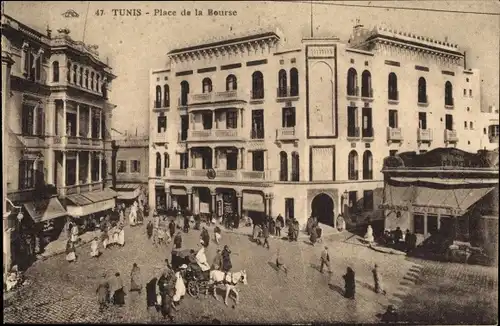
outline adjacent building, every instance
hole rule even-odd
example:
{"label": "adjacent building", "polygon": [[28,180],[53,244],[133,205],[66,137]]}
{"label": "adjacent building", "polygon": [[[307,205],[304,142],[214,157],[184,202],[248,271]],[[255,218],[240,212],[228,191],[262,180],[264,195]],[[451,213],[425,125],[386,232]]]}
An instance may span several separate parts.
{"label": "adjacent building", "polygon": [[197,213],[214,213],[235,212],[259,219],[266,215],[296,217],[302,225],[311,214],[317,215],[322,223],[334,225],[338,215],[343,214],[349,224],[384,216],[379,207],[383,200],[383,176],[381,169],[385,156],[416,149],[422,153],[438,147],[454,148],[475,151],[482,147],[480,141],[485,125],[481,110],[479,70],[464,68],[464,55],[455,44],[405,32],[382,28],[369,29],[356,25],[347,43],[337,38],[304,38],[299,47],[288,45],[282,31],[261,31],[172,50],[168,54],[170,61],[166,67],[151,72],[150,89],[150,163],[149,200],[151,206],[183,206]]}
{"label": "adjacent building", "polygon": [[[116,193],[105,186],[105,178],[107,167],[105,163],[106,150],[105,139],[108,134],[108,126],[114,106],[108,100],[112,80],[116,78],[108,65],[98,58],[97,48],[71,39],[69,30],[61,28],[55,36],[49,29],[44,34],[6,15],[2,15],[2,96],[4,211],[4,256],[8,269],[11,257],[15,265],[34,256],[36,244],[44,241],[44,232],[64,224],[66,215],[83,222],[87,216],[105,211],[114,206]],[[5,241],[12,245],[12,255],[6,251]]]}

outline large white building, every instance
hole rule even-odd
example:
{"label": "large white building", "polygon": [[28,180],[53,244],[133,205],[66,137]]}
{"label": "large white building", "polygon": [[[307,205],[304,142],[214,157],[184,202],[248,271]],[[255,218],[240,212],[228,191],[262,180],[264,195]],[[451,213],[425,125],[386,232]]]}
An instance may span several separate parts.
{"label": "large white building", "polygon": [[382,201],[383,176],[381,172],[384,157],[402,151],[414,150],[424,152],[437,147],[455,147],[472,152],[487,145],[481,141],[485,125],[481,108],[479,71],[463,67],[464,56],[456,45],[422,36],[381,28],[369,30],[358,24],[346,44],[335,38],[304,38],[299,47],[289,48],[280,31],[261,31],[242,36],[176,49],[169,52],[170,63],[162,69],[152,71],[150,82],[150,165],[149,198],[151,206],[185,206],[198,213],[234,211],[257,219],[265,214],[293,216],[303,224],[312,213],[318,216],[321,222],[334,225],[337,216],[342,213],[353,223],[368,216],[374,218],[382,216],[378,208]]}

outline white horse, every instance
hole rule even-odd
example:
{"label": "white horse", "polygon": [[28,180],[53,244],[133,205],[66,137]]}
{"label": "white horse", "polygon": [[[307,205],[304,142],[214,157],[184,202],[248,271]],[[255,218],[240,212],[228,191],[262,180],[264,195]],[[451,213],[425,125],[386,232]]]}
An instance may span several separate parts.
{"label": "white horse", "polygon": [[[235,301],[237,305],[239,302],[239,296],[238,291],[236,287],[238,283],[242,283],[247,285],[247,274],[245,270],[238,272],[228,272],[227,275],[225,272],[217,270],[211,270],[209,284],[211,284],[213,288],[213,294],[215,299],[219,301],[219,298],[217,297],[216,290],[219,285],[223,285],[225,288],[225,298],[224,303],[228,306],[228,298],[231,291],[235,294]],[[224,280],[225,274],[226,276]]]}

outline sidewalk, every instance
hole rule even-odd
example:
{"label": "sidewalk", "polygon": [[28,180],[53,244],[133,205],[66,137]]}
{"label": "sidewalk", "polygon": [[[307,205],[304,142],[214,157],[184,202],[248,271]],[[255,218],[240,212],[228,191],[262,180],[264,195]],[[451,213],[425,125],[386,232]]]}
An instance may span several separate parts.
{"label": "sidewalk", "polygon": [[[40,255],[37,256],[37,258],[46,259],[66,252],[67,237],[64,237],[51,242],[45,247],[44,252]],[[100,229],[95,231],[89,231],[79,236],[80,240],[74,247],[77,248],[89,243],[96,237],[100,237]]]}

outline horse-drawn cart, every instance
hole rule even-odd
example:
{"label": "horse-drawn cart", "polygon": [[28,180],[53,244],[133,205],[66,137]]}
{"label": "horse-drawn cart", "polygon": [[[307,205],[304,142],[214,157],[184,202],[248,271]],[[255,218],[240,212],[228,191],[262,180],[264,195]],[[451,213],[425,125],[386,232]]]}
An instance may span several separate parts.
{"label": "horse-drawn cart", "polygon": [[[176,271],[181,269],[181,274],[186,284],[187,292],[193,297],[198,297],[201,291],[207,291],[209,286],[209,274],[206,272],[202,272],[198,265],[191,263],[189,259],[190,251],[189,249],[182,250],[178,249],[172,249],[172,268]],[[185,264],[186,268],[180,268]]]}

